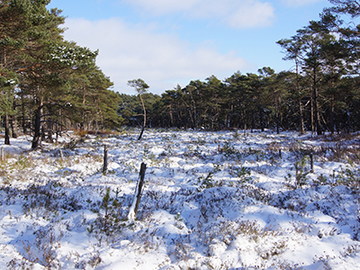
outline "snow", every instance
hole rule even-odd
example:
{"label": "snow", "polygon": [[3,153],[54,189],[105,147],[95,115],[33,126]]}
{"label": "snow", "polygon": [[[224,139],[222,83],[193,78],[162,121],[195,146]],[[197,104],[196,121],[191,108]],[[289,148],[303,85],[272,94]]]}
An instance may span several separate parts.
{"label": "snow", "polygon": [[[64,134],[56,144],[43,143],[42,148],[34,151],[30,149],[31,137],[23,136],[11,140],[12,146],[0,145],[4,149],[6,158],[0,164],[0,265],[12,269],[245,269],[357,269],[360,264],[360,184],[359,149],[360,135],[315,137],[309,133],[302,135],[291,131],[276,135],[270,130],[252,133],[241,131],[212,132],[188,130],[146,130],[141,141],[137,140],[138,130],[127,129],[118,134],[104,137],[89,135],[81,139],[72,133]],[[137,217],[127,218],[131,213],[141,162],[147,163],[145,183]],[[108,173],[102,173],[104,144],[108,147]],[[314,152],[314,172],[310,172],[309,152]],[[110,197],[107,201],[105,194],[110,187]],[[61,148],[64,158],[59,157]]]}

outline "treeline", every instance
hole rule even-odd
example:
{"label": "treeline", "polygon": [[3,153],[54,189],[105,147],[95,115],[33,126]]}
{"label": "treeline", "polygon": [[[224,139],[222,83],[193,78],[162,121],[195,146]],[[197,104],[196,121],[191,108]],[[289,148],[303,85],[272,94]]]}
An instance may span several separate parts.
{"label": "treeline", "polygon": [[[284,59],[293,61],[295,67],[293,72],[283,72],[277,73],[267,66],[259,70],[257,74],[243,74],[237,72],[222,81],[214,76],[210,76],[204,81],[191,81],[184,89],[179,86],[175,89],[166,91],[160,96],[148,94],[143,95],[146,105],[149,125],[159,127],[202,128],[214,130],[233,128],[252,129],[274,128],[279,132],[280,129],[305,131],[310,130],[320,135],[325,131],[335,132],[346,131],[356,131],[360,129],[360,81],[359,77],[360,51],[360,25],[356,24],[356,19],[360,14],[360,2],[356,0],[330,0],[334,7],[324,9],[319,21],[311,21],[308,26],[298,30],[296,34],[290,38],[282,39],[277,42],[284,51]],[[140,103],[136,96],[122,95],[122,102],[118,111],[128,125],[136,125],[142,116]]]}
{"label": "treeline", "polygon": [[[308,130],[316,131],[314,103],[311,76],[300,76],[292,72],[281,72],[277,74],[270,68],[262,68],[258,74],[242,74],[238,72],[222,81],[212,75],[204,81],[192,81],[184,88],[179,87],[173,90],[168,90],[160,96],[149,93],[143,95],[148,117],[148,126],[155,127],[168,127],[216,130],[237,128],[244,129],[261,129],[270,128],[278,131],[283,130],[297,130],[301,132]],[[348,132],[360,130],[360,104],[359,77],[345,77],[338,80],[335,86],[324,80],[321,87],[318,88],[319,96],[317,100],[320,119],[321,131],[327,131],[338,132],[343,131]],[[124,124],[131,126],[141,126],[143,114],[140,101],[137,96],[121,94],[122,101],[119,112],[124,119]]]}
{"label": "treeline", "polygon": [[161,96],[145,92],[149,86],[141,79],[129,81],[129,85],[135,88],[139,96],[119,94],[109,90],[113,83],[95,64],[98,52],[65,40],[61,26],[65,20],[58,9],[46,9],[51,0],[1,0],[0,8],[0,114],[5,135],[5,143],[9,145],[11,136],[16,137],[19,132],[33,135],[32,148],[36,148],[42,140],[53,141],[54,136],[67,129],[93,130],[106,129],[116,129],[124,125],[144,127],[171,127],[215,130],[236,128],[247,129],[265,129],[311,131],[321,134],[325,131],[336,132],[344,131],[348,132],[360,130],[360,81],[359,77],[360,27],[355,20],[360,14],[360,2],[356,0],[329,0],[333,6],[324,10],[318,21],[311,21],[308,26],[298,30],[295,35],[277,42],[284,51],[284,59],[293,62],[295,70],[276,73],[271,67],[264,67],[256,73],[243,74],[239,71],[221,81],[212,75],[203,81],[197,80],[191,81],[187,86],[165,91]]}
{"label": "treeline", "polygon": [[111,128],[118,127],[122,121],[121,117],[117,114],[118,105],[120,101],[119,95],[107,89],[113,85],[109,78],[96,66],[95,62],[98,52],[65,40],[62,35],[64,30],[60,27],[65,19],[61,15],[61,11],[57,9],[48,10],[46,7],[51,0],[1,0],[0,8],[0,113],[2,117],[5,134],[5,143],[10,145],[10,137],[16,137],[19,131],[33,135],[32,148],[37,148],[41,139],[52,141],[54,133],[59,134],[62,130],[70,128],[90,129]]}

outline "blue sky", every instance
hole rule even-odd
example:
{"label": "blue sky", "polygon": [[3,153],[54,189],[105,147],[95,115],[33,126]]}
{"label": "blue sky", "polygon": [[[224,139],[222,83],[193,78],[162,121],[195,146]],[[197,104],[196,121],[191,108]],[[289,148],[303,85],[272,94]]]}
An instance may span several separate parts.
{"label": "blue sky", "polygon": [[60,8],[66,18],[64,39],[76,41],[78,45],[88,47],[93,50],[99,49],[97,64],[114,83],[114,90],[121,93],[135,94],[134,90],[127,85],[128,80],[142,78],[150,85],[149,91],[158,94],[173,89],[179,84],[184,87],[192,80],[203,80],[212,75],[222,80],[239,71],[244,74],[249,73],[257,73],[257,69],[267,66],[272,67],[277,72],[294,68],[292,62],[282,60],[283,55],[280,46],[275,43],[280,39],[291,37],[299,29],[307,25],[310,20],[317,20],[321,11],[331,3],[325,0],[176,0],[52,0],[48,8]]}

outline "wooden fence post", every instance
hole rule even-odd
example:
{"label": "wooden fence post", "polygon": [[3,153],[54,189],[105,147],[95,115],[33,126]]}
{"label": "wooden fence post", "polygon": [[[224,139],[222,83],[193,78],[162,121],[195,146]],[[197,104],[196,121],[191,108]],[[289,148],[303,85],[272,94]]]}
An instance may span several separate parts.
{"label": "wooden fence post", "polygon": [[140,174],[139,173],[140,178],[139,183],[139,187],[138,194],[136,196],[135,214],[135,218],[136,217],[138,210],[138,209],[140,202],[142,191],[143,186],[144,184],[144,180],[146,168],[146,164],[145,163],[141,163]]}
{"label": "wooden fence post", "polygon": [[135,219],[137,215],[138,209],[140,202],[142,191],[142,190],[144,183],[145,173],[146,169],[146,165],[145,163],[141,163],[140,171],[139,176],[140,178],[137,185],[133,202],[128,215],[128,219],[131,220],[135,220]]}
{"label": "wooden fence post", "polygon": [[107,145],[104,145],[104,158],[103,171],[104,175],[107,171],[108,165],[108,152]]}
{"label": "wooden fence post", "polygon": [[310,164],[311,168],[310,172],[313,173],[314,173],[314,164],[313,153],[310,153]]}
{"label": "wooden fence post", "polygon": [[4,162],[5,158],[4,149],[5,148],[1,147],[1,158],[0,156],[2,162],[3,160]]}

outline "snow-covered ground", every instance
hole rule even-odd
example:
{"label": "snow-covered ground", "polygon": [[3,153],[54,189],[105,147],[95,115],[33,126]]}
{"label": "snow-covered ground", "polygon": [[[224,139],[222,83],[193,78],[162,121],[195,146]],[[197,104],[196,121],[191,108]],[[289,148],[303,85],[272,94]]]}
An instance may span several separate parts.
{"label": "snow-covered ground", "polygon": [[[285,133],[278,135],[271,132],[246,133],[242,131],[210,132],[167,130],[146,130],[143,139],[137,142],[137,130],[125,130],[120,134],[105,137],[89,136],[82,139],[68,133],[58,144],[43,144],[42,150],[30,151],[30,137],[13,138],[11,146],[0,145],[7,155],[0,168],[0,269],[248,269],[357,269],[360,265],[360,135],[315,138],[309,134]],[[147,164],[144,188],[136,221],[126,220],[132,203],[142,161]],[[107,173],[102,173],[104,144],[109,148],[109,162]],[[310,153],[313,153],[314,171],[310,171]]]}

